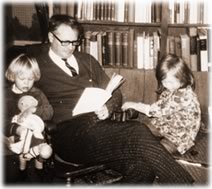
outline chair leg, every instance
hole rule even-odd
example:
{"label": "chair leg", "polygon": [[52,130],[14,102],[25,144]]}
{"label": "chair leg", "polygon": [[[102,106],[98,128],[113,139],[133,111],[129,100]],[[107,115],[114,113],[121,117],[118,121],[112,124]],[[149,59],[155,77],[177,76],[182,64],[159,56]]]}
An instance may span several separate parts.
{"label": "chair leg", "polygon": [[65,174],[66,180],[66,186],[69,187],[70,187],[72,183],[72,179],[71,174],[70,172],[66,172]]}

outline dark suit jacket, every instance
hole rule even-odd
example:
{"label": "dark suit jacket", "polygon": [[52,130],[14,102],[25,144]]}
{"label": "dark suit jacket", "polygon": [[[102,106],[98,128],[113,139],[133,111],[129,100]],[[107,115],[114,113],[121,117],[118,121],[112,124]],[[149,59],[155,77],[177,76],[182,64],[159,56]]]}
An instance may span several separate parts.
{"label": "dark suit jacket", "polygon": [[[105,89],[108,83],[109,78],[103,70],[97,61],[91,55],[79,52],[75,52],[74,55],[78,63],[79,67],[79,76],[71,77],[62,70],[55,64],[53,62],[50,58],[48,54],[48,48],[44,48],[40,54],[37,58],[41,71],[41,79],[37,84],[44,92],[47,96],[54,110],[54,114],[53,119],[56,123],[61,122],[68,120],[72,118],[72,111],[84,89],[87,87],[97,87]],[[107,106],[110,113],[120,108],[122,102],[122,98],[121,94],[119,90],[113,93],[113,97],[108,101]]]}

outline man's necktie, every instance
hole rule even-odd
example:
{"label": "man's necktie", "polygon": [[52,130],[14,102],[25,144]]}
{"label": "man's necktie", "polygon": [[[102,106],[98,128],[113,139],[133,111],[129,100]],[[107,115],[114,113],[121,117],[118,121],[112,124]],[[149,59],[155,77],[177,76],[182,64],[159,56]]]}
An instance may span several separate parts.
{"label": "man's necktie", "polygon": [[70,72],[71,71],[73,77],[78,75],[75,69],[70,65],[69,64],[67,61],[67,59],[62,59],[65,63],[66,67],[69,68]]}

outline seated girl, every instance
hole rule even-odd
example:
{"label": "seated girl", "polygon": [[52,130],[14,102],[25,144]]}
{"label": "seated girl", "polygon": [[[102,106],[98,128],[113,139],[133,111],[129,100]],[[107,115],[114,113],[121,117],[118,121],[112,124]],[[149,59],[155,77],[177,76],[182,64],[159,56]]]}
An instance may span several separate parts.
{"label": "seated girl", "polygon": [[158,82],[158,87],[159,99],[154,103],[150,105],[139,102],[125,102],[122,107],[124,111],[131,108],[146,115],[151,118],[148,126],[153,133],[153,134],[162,136],[161,143],[171,154],[177,151],[182,155],[194,145],[195,138],[198,132],[200,127],[201,117],[200,105],[197,96],[193,90],[195,85],[193,74],[186,64],[183,59],[174,55],[167,55],[158,65],[156,69],[156,78]]}

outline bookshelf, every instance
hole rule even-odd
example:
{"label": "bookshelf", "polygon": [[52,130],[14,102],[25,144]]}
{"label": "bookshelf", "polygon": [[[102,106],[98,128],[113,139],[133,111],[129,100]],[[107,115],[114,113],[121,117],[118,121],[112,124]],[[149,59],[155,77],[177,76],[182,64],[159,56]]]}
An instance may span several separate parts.
{"label": "bookshelf", "polygon": [[[105,67],[148,70],[154,69],[160,57],[169,52],[176,53],[182,55],[177,48],[178,44],[182,45],[182,40],[188,37],[190,42],[194,40],[192,35],[192,40],[189,32],[191,28],[206,28],[210,28],[207,22],[207,1],[193,1],[189,0],[185,1],[173,0],[166,1],[158,0],[150,0],[146,1],[132,0],[131,1],[125,0],[121,1],[111,0],[80,0],[76,1],[64,1],[58,2],[50,1],[48,4],[48,14],[50,18],[54,14],[67,14],[76,17],[83,26],[86,35],[82,45],[77,49],[92,54],[89,49],[88,43],[91,43],[93,53],[101,54],[99,51],[111,48],[108,56],[111,54],[117,56],[110,58],[118,62],[111,62],[109,57],[103,63],[101,55],[95,55],[96,58],[101,60],[100,64]],[[201,70],[201,66],[199,65],[194,67],[194,71],[203,71],[207,71],[206,66]],[[106,38],[104,40],[110,40],[105,48],[99,41],[103,40],[102,38]],[[209,35],[201,36],[206,42],[210,40],[206,39]],[[201,43],[204,48],[208,51],[209,44],[205,45]],[[12,45],[17,45],[15,40]],[[16,7],[14,3],[12,8]],[[195,51],[194,47],[189,49],[191,49]],[[196,56],[200,56],[200,52]],[[146,64],[150,61],[150,65]],[[33,43],[33,40],[28,43]],[[145,16],[142,12],[145,12]],[[21,43],[26,44],[21,41]]]}
{"label": "bookshelf", "polygon": [[[191,36],[189,32],[191,27],[199,30],[201,28],[209,28],[207,21],[207,1],[180,1],[176,0],[164,1],[158,1],[151,0],[143,2],[137,0],[131,1],[123,1],[105,0],[97,1],[93,0],[89,1],[82,0],[74,3],[51,4],[51,8],[50,13],[55,14],[61,13],[70,15],[76,17],[83,26],[85,33],[85,38],[81,46],[78,50],[94,55],[99,60],[100,64],[106,68],[110,67],[120,69],[125,68],[129,69],[154,70],[157,63],[160,58],[167,53],[175,53],[187,59],[190,68],[194,71],[208,71],[205,65],[203,70],[201,65],[196,65],[192,67],[190,61],[190,54],[188,46],[188,42],[190,47]],[[99,54],[102,49],[110,49],[106,56],[110,56],[103,62]],[[101,41],[105,36],[108,44],[104,47]],[[170,36],[174,42],[174,46],[170,47]],[[175,49],[179,46],[184,47],[184,49]],[[205,45],[207,52],[209,44]],[[92,50],[89,50],[89,45],[92,45]],[[197,51],[194,47],[190,49]],[[199,32],[198,34],[194,37],[199,37]],[[200,57],[196,60],[200,62]],[[208,35],[206,35],[206,44]],[[145,15],[141,13],[145,11]],[[182,54],[178,52],[182,50]],[[117,57],[109,57],[111,56],[119,56]],[[150,61],[150,65],[146,64]],[[192,41],[194,41],[193,37],[192,35]],[[128,61],[125,61],[126,57]],[[201,54],[200,52],[197,57]]]}
{"label": "bookshelf", "polygon": [[[189,19],[185,16],[183,17],[187,19],[182,20],[175,18],[171,19],[171,15],[176,7],[172,7],[172,11],[170,11],[170,2],[174,2],[170,0],[171,1],[161,1],[160,8],[161,15],[160,16],[160,22],[156,21],[152,22],[145,22],[127,21],[123,18],[122,21],[116,21],[113,19],[92,19],[80,18],[77,12],[77,4],[74,5],[74,9],[68,9],[73,11],[71,12],[65,12],[72,16],[76,16],[79,22],[83,25],[85,33],[89,31],[91,36],[93,32],[113,32],[116,34],[120,32],[123,33],[127,32],[129,36],[134,37],[133,46],[131,43],[131,48],[135,49],[130,51],[133,57],[133,65],[128,62],[128,65],[124,65],[119,63],[111,65],[109,64],[102,64],[107,74],[110,76],[115,72],[123,75],[127,82],[123,85],[121,89],[123,94],[124,100],[141,101],[148,103],[152,103],[157,97],[155,91],[157,83],[155,79],[154,72],[154,67],[150,68],[138,67],[138,63],[134,60],[137,58],[136,50],[138,49],[136,42],[138,36],[142,36],[144,32],[150,36],[155,32],[159,35],[157,40],[159,40],[159,49],[157,53],[157,61],[161,57],[167,53],[167,42],[169,39],[169,35],[174,37],[178,36],[178,40],[186,38],[186,34],[190,39],[191,37],[189,31],[192,28],[203,28],[210,29],[207,19],[203,19],[203,16],[198,16],[195,20]],[[195,92],[197,92],[201,102],[201,107],[203,111],[203,119],[207,120],[208,114],[208,107],[209,97],[207,92],[203,95],[201,91],[208,91],[208,79],[209,77],[208,70],[203,71],[199,68],[194,68],[193,72],[195,77],[199,81],[198,88],[201,89]],[[116,44],[115,37],[113,37],[114,41],[113,42],[114,46]],[[195,1],[187,1],[191,3],[195,3]],[[212,60],[208,59],[207,64]],[[58,4],[57,6],[57,11],[59,11]],[[176,1],[178,3],[185,1]],[[130,31],[133,31],[133,34],[130,34]],[[116,45],[113,50],[116,51]],[[57,12],[51,11],[54,13],[61,13]],[[186,8],[185,12],[189,10]],[[207,47],[207,51],[209,51],[208,46]],[[187,14],[183,14],[188,16],[188,11]],[[105,48],[101,45],[102,49]],[[69,3],[67,6],[71,6]],[[178,15],[173,15],[176,17]],[[183,7],[180,9],[183,10]],[[194,14],[193,12],[190,14]],[[151,87],[147,87],[150,85]],[[123,47],[122,52],[123,54]],[[129,40],[128,43],[129,46]],[[182,51],[181,54],[182,57]]]}

